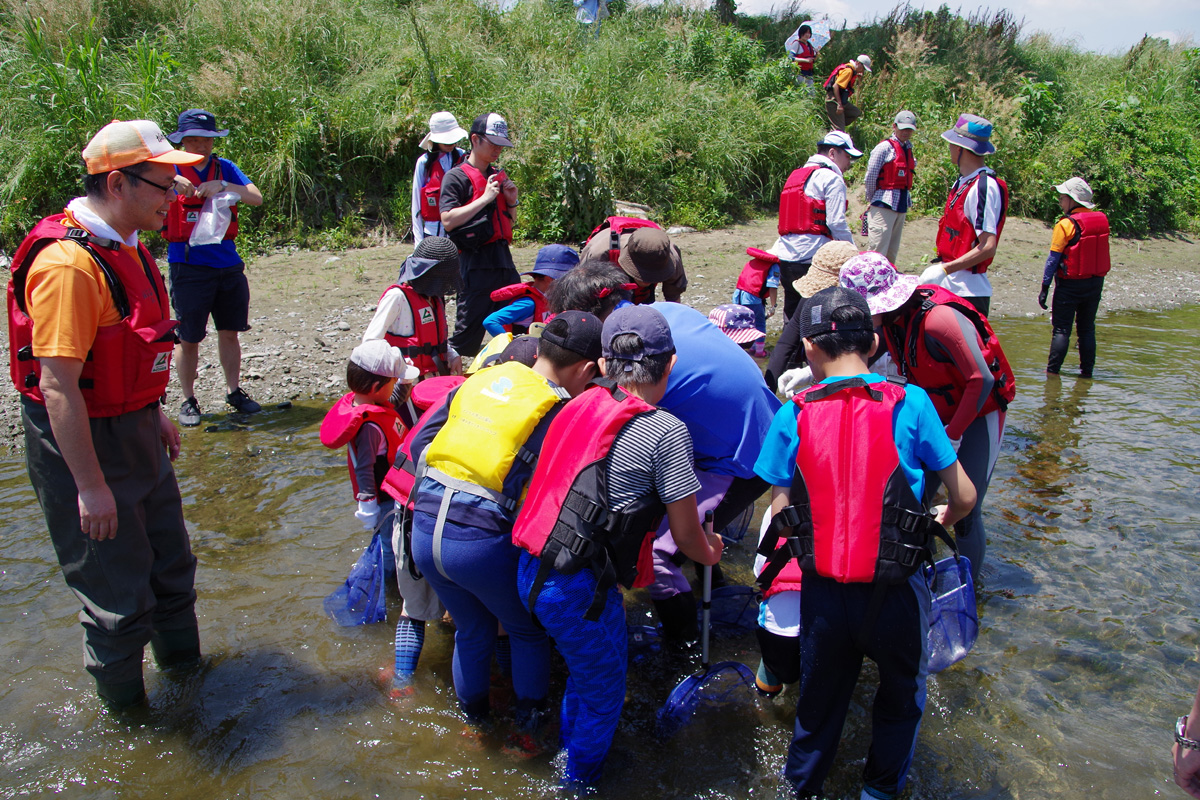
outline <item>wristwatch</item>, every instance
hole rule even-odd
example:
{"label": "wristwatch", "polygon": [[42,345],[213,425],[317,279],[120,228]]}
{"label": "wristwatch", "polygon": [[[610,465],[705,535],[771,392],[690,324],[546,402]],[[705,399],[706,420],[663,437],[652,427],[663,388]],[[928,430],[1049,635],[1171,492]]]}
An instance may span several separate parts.
{"label": "wristwatch", "polygon": [[223,179],[220,181],[222,190],[228,189],[227,188],[229,183],[225,180]]}
{"label": "wristwatch", "polygon": [[1192,750],[1200,750],[1200,741],[1193,739],[1187,738],[1185,734],[1188,719],[1188,715],[1183,715],[1177,721],[1175,731],[1175,740],[1181,747]]}

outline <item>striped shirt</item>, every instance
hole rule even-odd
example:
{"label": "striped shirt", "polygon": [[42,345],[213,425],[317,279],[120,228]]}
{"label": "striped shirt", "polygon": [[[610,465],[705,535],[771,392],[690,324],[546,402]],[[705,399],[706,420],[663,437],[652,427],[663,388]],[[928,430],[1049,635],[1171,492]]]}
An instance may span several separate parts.
{"label": "striped shirt", "polygon": [[866,199],[870,205],[882,205],[899,213],[906,213],[911,205],[910,191],[899,189],[887,190],[877,189],[877,183],[879,174],[885,164],[895,160],[895,151],[890,141],[896,140],[894,136],[880,142],[870,153],[864,183]]}
{"label": "striped shirt", "polygon": [[635,501],[655,492],[665,505],[683,499],[698,492],[701,487],[694,470],[691,438],[685,425],[677,418],[665,410],[658,409],[632,419],[616,437],[609,455],[609,511],[619,511]]}

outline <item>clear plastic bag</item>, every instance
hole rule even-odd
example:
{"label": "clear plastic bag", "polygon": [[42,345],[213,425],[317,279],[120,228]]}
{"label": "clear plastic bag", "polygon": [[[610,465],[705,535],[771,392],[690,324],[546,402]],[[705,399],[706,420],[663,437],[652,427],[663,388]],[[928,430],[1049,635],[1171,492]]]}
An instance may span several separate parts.
{"label": "clear plastic bag", "polygon": [[224,238],[232,219],[232,208],[241,198],[236,192],[223,192],[205,199],[198,219],[189,237],[189,246],[207,245],[220,243]]}

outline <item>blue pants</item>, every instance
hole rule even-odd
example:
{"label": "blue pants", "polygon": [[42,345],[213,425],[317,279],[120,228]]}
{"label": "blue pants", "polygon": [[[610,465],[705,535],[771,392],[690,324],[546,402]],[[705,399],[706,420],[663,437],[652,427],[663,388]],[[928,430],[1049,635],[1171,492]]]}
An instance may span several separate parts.
{"label": "blue pants", "polygon": [[535,625],[517,592],[517,567],[520,550],[511,543],[511,532],[484,531],[447,520],[443,530],[442,557],[446,575],[440,574],[433,557],[433,532],[436,518],[419,510],[414,513],[412,539],[413,559],[453,618],[456,626],[453,675],[457,697],[465,715],[477,721],[486,718],[489,712],[490,667],[497,634],[497,622],[502,623],[511,640],[514,685],[519,722],[522,713],[542,707],[548,692],[550,644],[546,634]]}
{"label": "blue pants", "polygon": [[[589,569],[570,576],[552,570],[537,598],[533,611],[552,638],[568,667],[569,672],[562,702],[560,740],[568,755],[564,783],[589,786],[597,782],[617,727],[625,696],[627,659],[627,632],[622,595],[615,585],[608,590],[606,604],[599,619],[593,622],[584,619],[596,589],[596,578]],[[541,561],[522,550],[518,580],[521,598],[526,602]]]}
{"label": "blue pants", "polygon": [[872,737],[863,776],[865,786],[875,797],[892,798],[904,788],[925,703],[928,653],[927,637],[930,594],[920,571],[906,583],[887,587],[878,615],[865,638],[865,650],[858,645],[876,584],[845,584],[806,573],[801,586],[801,615],[800,642],[802,667],[793,740],[790,745],[784,774],[800,796],[820,794],[834,758],[864,656],[870,657],[878,666],[879,684],[872,707]]}

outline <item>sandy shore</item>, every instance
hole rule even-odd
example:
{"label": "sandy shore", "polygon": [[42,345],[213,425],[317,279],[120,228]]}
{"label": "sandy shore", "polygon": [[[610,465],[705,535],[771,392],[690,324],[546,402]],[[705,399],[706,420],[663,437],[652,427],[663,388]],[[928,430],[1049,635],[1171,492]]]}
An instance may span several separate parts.
{"label": "sandy shore", "polygon": [[[281,252],[252,260],[247,269],[252,291],[251,331],[243,335],[243,387],[264,406],[302,398],[335,396],[343,392],[345,360],[371,317],[380,294],[396,274],[412,245],[391,244],[346,252]],[[1140,240],[1113,240],[1113,270],[1107,278],[1101,314],[1133,308],[1165,308],[1200,302],[1200,244],[1183,235]],[[775,219],[767,218],[718,230],[677,234],[673,237],[683,254],[690,284],[683,300],[704,312],[730,298],[748,246],[769,247],[775,239]],[[1051,228],[1042,222],[1014,218],[1007,223],[996,259],[989,272],[995,291],[991,316],[1049,316],[1036,303]],[[197,394],[207,425],[217,422],[229,410],[223,403],[225,388],[216,355],[215,336],[210,335],[201,348]],[[908,221],[897,266],[918,274],[931,255],[937,219],[930,217]],[[0,437],[11,450],[19,450],[23,441],[16,391],[6,379],[0,404]],[[538,245],[513,248],[518,268],[531,266]],[[168,410],[173,418],[182,400],[176,383],[168,391]],[[782,324],[781,315],[769,320],[769,333],[776,334]],[[852,208],[851,219],[856,220],[862,208]]]}

